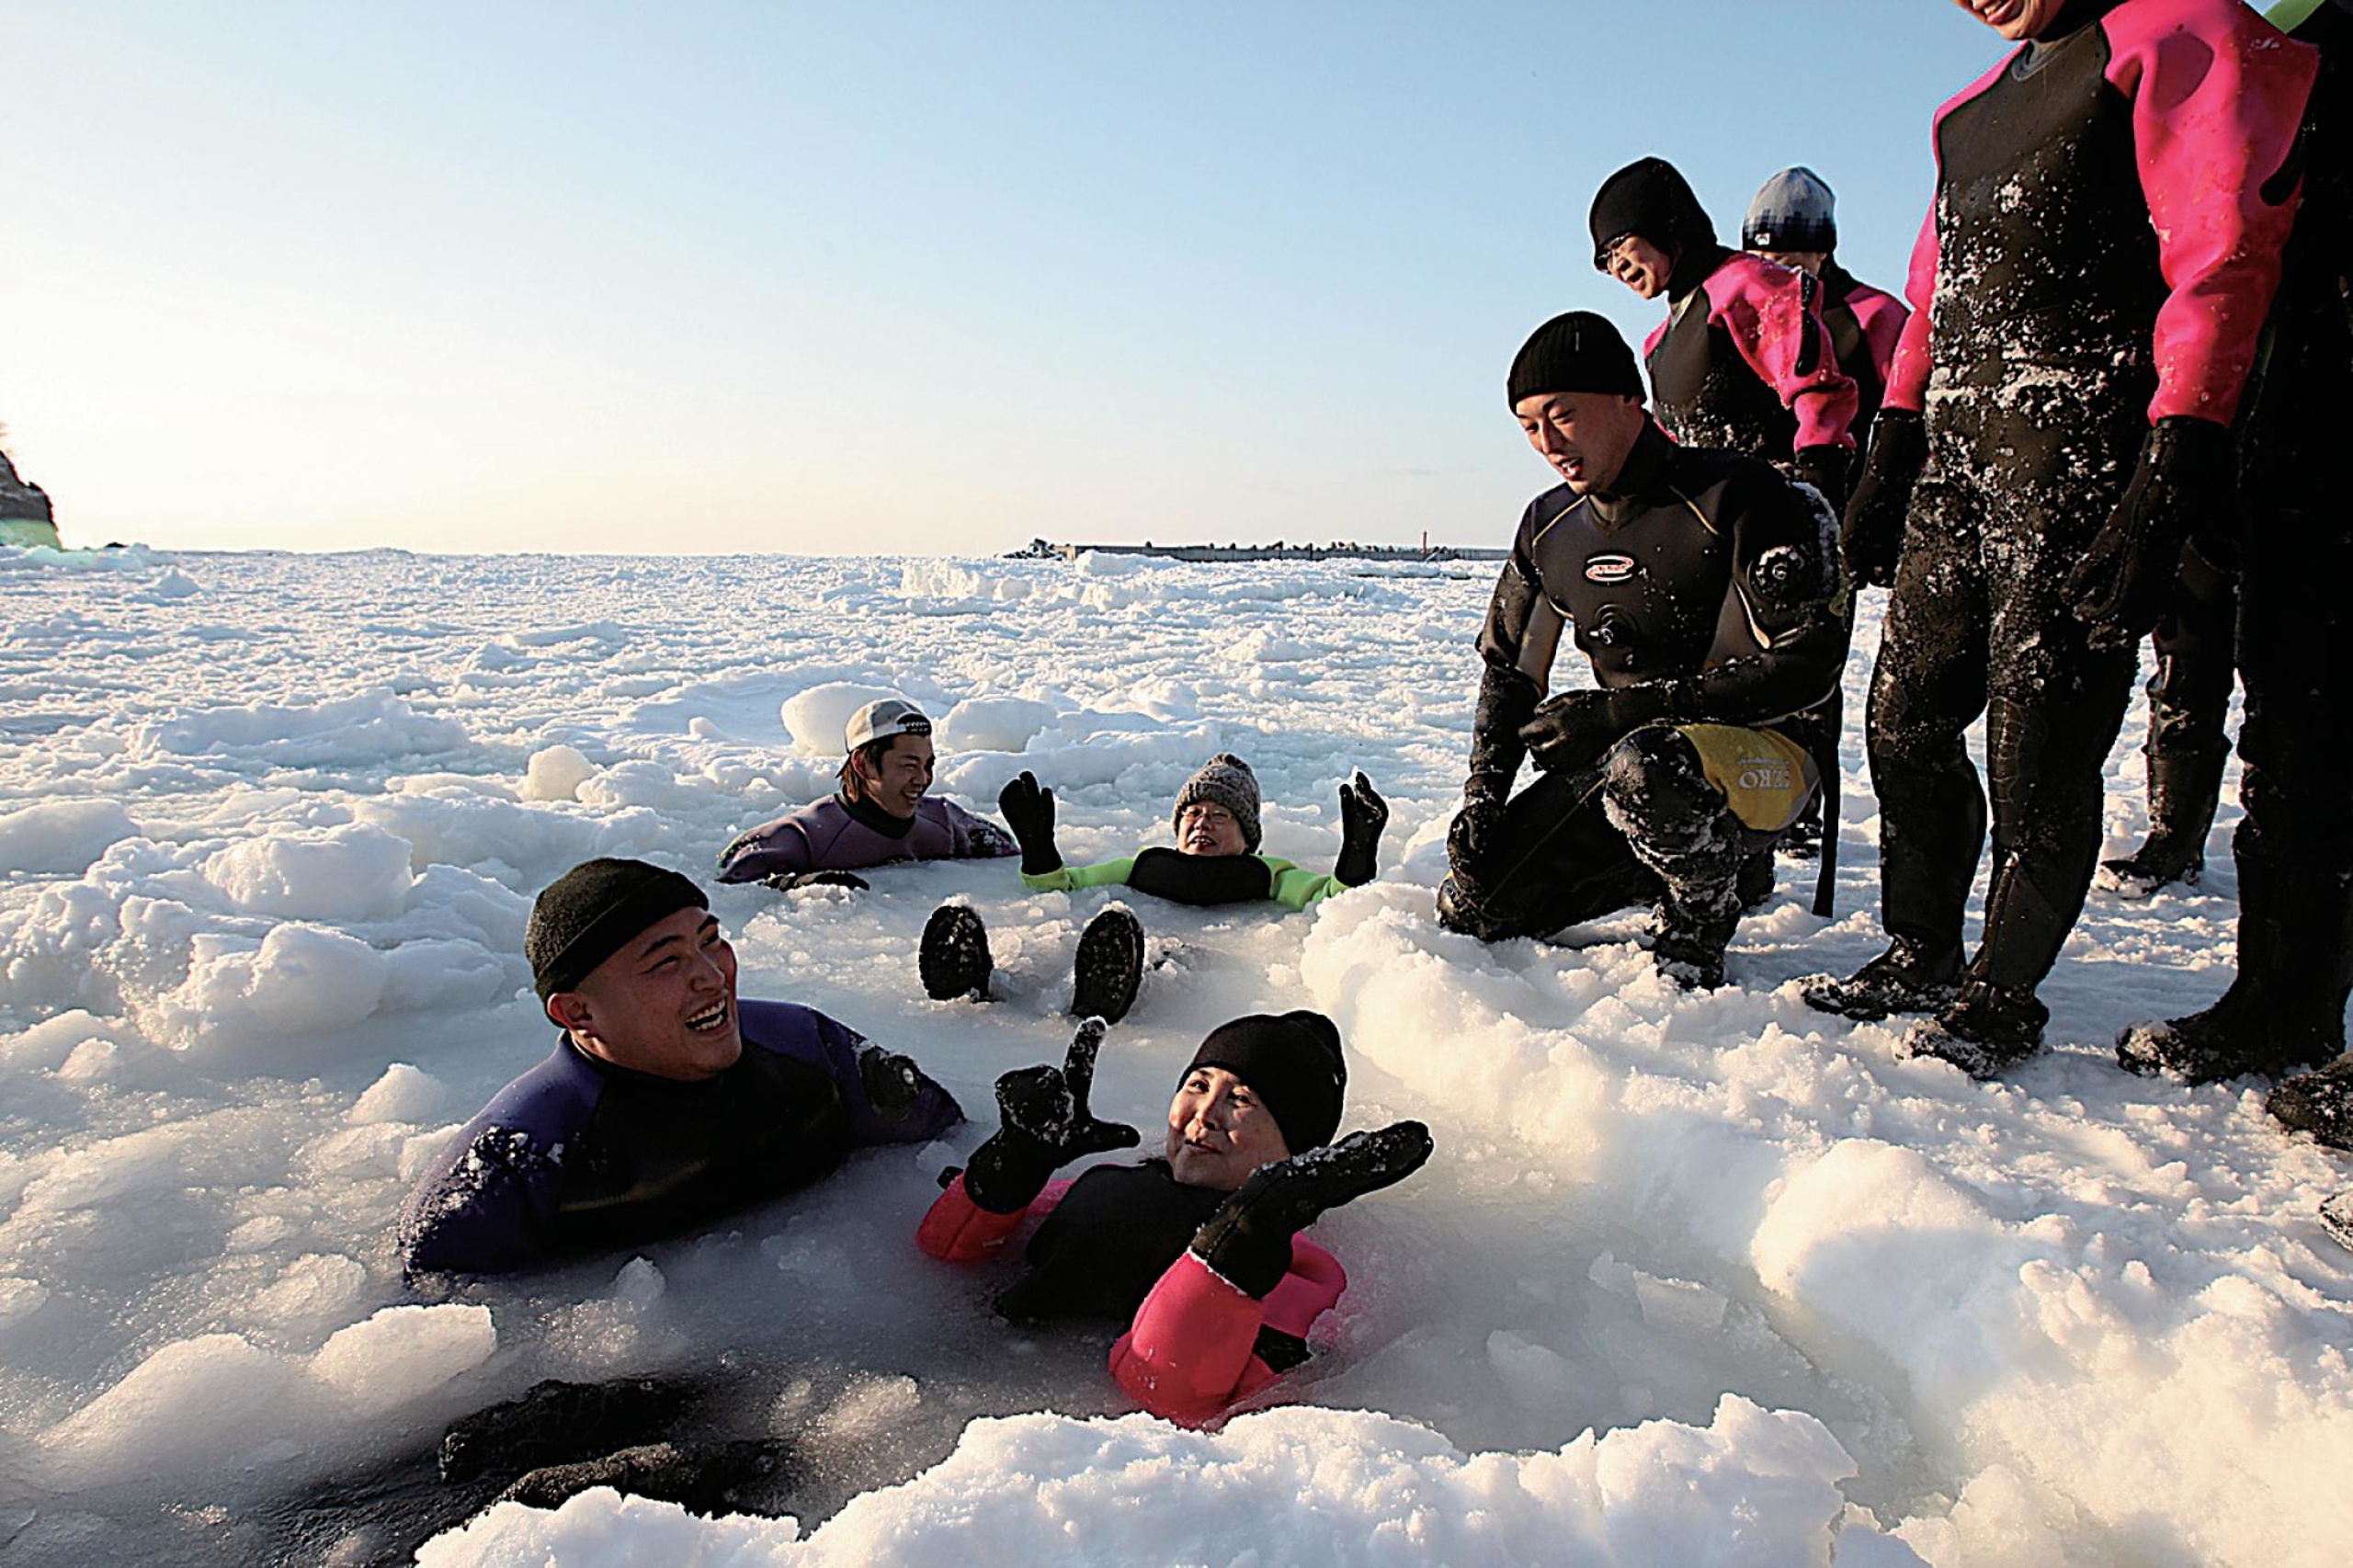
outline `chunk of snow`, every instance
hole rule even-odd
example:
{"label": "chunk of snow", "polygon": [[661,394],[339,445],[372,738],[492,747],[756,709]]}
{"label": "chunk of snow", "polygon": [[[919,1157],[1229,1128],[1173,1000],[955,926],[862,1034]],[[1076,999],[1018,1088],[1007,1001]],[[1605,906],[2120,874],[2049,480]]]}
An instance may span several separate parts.
{"label": "chunk of snow", "polygon": [[385,1413],[418,1399],[486,1361],[497,1346],[490,1309],[477,1305],[442,1303],[389,1306],[332,1335],[308,1363],[310,1376],[334,1392],[352,1412],[363,1415]]}
{"label": "chunk of snow", "polygon": [[543,802],[576,800],[580,786],[597,775],[597,767],[584,754],[572,746],[560,744],[542,748],[531,754],[519,791],[522,800]]}
{"label": "chunk of snow", "polygon": [[40,802],[0,814],[0,872],[34,872],[79,876],[112,844],[134,835],[138,831],[124,806],[110,800],[68,800]]}

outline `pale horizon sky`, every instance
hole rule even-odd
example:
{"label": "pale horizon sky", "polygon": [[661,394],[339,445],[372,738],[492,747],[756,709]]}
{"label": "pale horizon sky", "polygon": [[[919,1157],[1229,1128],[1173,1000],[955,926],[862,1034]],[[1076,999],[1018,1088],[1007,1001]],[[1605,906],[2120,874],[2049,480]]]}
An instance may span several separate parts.
{"label": "pale horizon sky", "polygon": [[1638,155],[1665,154],[1689,174],[1730,244],[1755,187],[1789,164],[1812,165],[1839,191],[1842,261],[1893,290],[1931,189],[1928,117],[2004,47],[1949,0],[1694,0],[1686,6],[1031,6],[119,4],[9,7],[6,243],[0,243],[0,424],[23,474],[51,492],[67,543],[140,541],[177,549],[996,553],[1039,536],[1083,541],[1335,540],[1498,545],[1545,478],[1502,405],[1501,378],[1526,332],[1562,309],[1604,310],[1637,342],[1657,312],[1593,270],[1585,215],[1598,181]]}

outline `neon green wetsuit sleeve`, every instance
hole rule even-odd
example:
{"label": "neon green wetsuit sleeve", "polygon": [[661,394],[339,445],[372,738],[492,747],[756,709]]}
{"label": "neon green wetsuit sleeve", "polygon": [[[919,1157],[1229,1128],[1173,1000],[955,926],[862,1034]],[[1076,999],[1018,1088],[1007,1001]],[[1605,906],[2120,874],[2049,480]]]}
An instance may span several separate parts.
{"label": "neon green wetsuit sleeve", "polygon": [[1067,892],[1084,888],[1127,883],[1132,871],[1135,858],[1125,857],[1083,867],[1063,866],[1051,871],[1040,874],[1021,873],[1021,879],[1026,890],[1036,892]]}
{"label": "neon green wetsuit sleeve", "polygon": [[1272,874],[1272,899],[1290,910],[1302,911],[1313,904],[1347,890],[1345,886],[1328,875],[1315,875],[1301,869],[1290,861],[1261,856]]}

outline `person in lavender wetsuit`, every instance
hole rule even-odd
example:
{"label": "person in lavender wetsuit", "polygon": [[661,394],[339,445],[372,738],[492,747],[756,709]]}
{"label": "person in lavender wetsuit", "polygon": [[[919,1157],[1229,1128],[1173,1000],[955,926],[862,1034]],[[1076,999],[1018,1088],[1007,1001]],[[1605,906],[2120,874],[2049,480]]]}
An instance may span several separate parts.
{"label": "person in lavender wetsuit", "polygon": [[810,885],[836,885],[864,890],[869,884],[853,872],[897,861],[1008,857],[1018,852],[1010,834],[951,801],[928,796],[936,764],[931,721],[910,702],[886,698],[860,708],[847,725],[839,789],[833,795],[749,830],[733,840],[719,857],[719,880],[730,883],[762,881],[779,890]]}

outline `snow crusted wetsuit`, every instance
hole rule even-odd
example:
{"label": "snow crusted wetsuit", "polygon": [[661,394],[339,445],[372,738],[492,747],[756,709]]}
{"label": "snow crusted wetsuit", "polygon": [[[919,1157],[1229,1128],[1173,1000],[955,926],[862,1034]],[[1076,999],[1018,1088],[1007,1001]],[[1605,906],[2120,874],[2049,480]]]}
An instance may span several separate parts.
{"label": "snow crusted wetsuit", "polygon": [[1914,254],[1907,323],[1886,407],[1926,412],[1927,459],[1912,500],[1870,698],[1868,746],[1881,812],[1883,924],[1892,937],[1958,961],[1964,907],[1985,833],[1986,801],[1962,737],[1979,713],[1987,713],[1995,859],[1983,938],[1959,1006],[1991,996],[2039,1035],[2040,1005],[2031,999],[2080,911],[2101,842],[2102,769],[2129,697],[2136,650],[2095,648],[2063,587],[2121,500],[2153,423],[2172,415],[2227,425],[2234,417],[2276,280],[2296,189],[2290,153],[2313,74],[2313,60],[2236,0],[2072,0],[2042,39],[2023,47],[1938,113],[1938,199]]}
{"label": "snow crusted wetsuit", "polygon": [[962,1119],[948,1091],[926,1080],[906,1109],[885,1115],[870,1102],[864,1074],[881,1054],[848,1028],[812,1009],[785,1003],[745,1001],[738,1004],[744,1051],[736,1063],[708,1081],[680,1082],[615,1066],[563,1040],[545,1061],[507,1085],[458,1135],[414,1191],[402,1224],[402,1246],[409,1273],[505,1271],[660,1239],[781,1195],[828,1175],[858,1146],[926,1141]]}
{"label": "snow crusted wetsuit", "polygon": [[1525,513],[1478,642],[1485,668],[1472,747],[1472,791],[1500,797],[1528,753],[1518,731],[1542,698],[1563,630],[1570,631],[1604,691],[1643,692],[1661,720],[1632,727],[1591,767],[1547,773],[1506,804],[1498,843],[1441,890],[1442,922],[1490,940],[1544,934],[1652,898],[1729,938],[1743,862],[1768,850],[1813,793],[1825,706],[1836,693],[1847,647],[1829,512],[1765,463],[1732,453],[1678,446],[1650,424],[1634,443],[1610,493],[1579,496],[1564,483],[1537,497]]}
{"label": "snow crusted wetsuit", "polygon": [[929,796],[920,801],[912,818],[896,818],[866,801],[854,801],[839,792],[744,833],[727,846],[719,858],[719,880],[732,883],[820,870],[855,870],[899,861],[1006,857],[1019,852],[1010,835],[994,824],[949,801]]}
{"label": "snow crusted wetsuit", "polygon": [[979,1206],[958,1176],[924,1217],[917,1243],[932,1256],[959,1263],[986,1258],[1002,1250],[1025,1222],[1043,1216],[1025,1251],[1031,1272],[999,1297],[999,1309],[1013,1317],[1101,1316],[1129,1323],[1110,1351],[1109,1367],[1121,1387],[1152,1415],[1191,1426],[1206,1422],[1308,1359],[1306,1336],[1315,1319],[1336,1303],[1347,1281],[1338,1261],[1318,1244],[1294,1234],[1289,1270],[1260,1298],[1219,1276],[1188,1244],[1230,1196],[1224,1191],[1176,1183],[1164,1161],[1097,1165],[1073,1180],[1052,1182],[1024,1210],[1000,1214]]}

